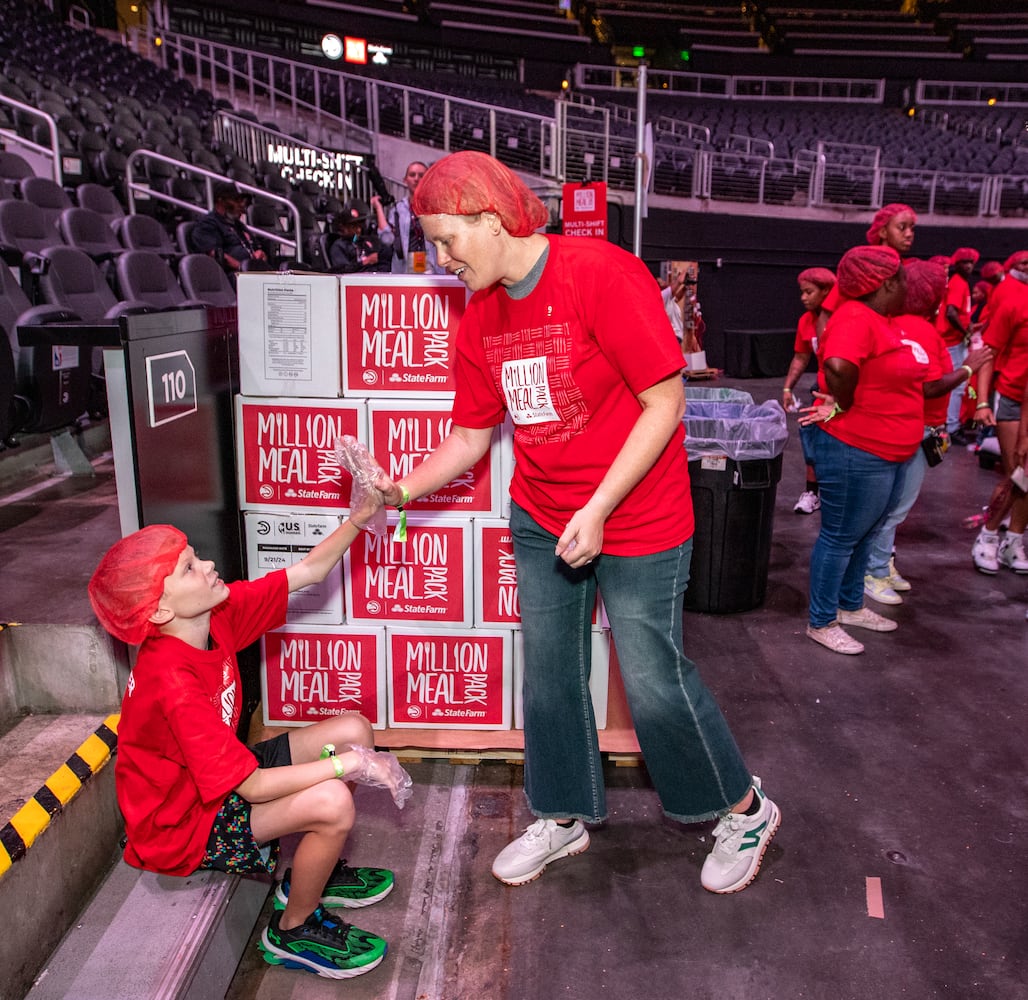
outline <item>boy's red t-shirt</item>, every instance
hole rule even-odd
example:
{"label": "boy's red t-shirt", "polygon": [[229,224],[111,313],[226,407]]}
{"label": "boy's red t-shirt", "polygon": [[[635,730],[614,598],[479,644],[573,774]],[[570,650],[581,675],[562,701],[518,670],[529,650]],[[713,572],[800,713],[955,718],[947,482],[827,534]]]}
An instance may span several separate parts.
{"label": "boy's red t-shirt", "polygon": [[849,409],[819,426],[843,442],[889,461],[904,461],[913,455],[923,436],[924,418],[923,385],[930,367],[930,360],[924,348],[907,343],[887,319],[860,302],[851,300],[843,303],[831,317],[821,339],[819,361],[823,372],[825,359],[839,358],[858,366],[859,375],[853,403]]}
{"label": "boy's red t-shirt", "polygon": [[995,387],[1003,396],[1022,402],[1028,380],[1028,285],[1009,277],[1000,285],[1006,290],[991,314],[990,322],[983,335],[983,342],[994,349],[996,355],[994,366],[996,372]]}
{"label": "boy's red t-shirt", "polygon": [[[470,299],[457,336],[456,386],[453,423],[475,429],[496,426],[509,411],[514,424],[515,469],[509,493],[547,531],[559,536],[574,513],[587,503],[616,457],[642,410],[636,395],[682,369],[682,352],[665,314],[658,286],[645,265],[632,255],[603,240],[549,236],[549,254],[538,284],[525,298],[514,299],[499,285],[478,292]],[[651,468],[608,517],[604,529],[603,552],[619,555],[651,554],[678,545],[692,536],[694,525],[683,427],[678,427]]]}
{"label": "boy's red t-shirt", "polygon": [[949,279],[947,286],[947,292],[936,319],[936,328],[939,332],[946,346],[955,346],[963,342],[963,336],[949,322],[946,315],[950,304],[955,307],[959,315],[959,320],[963,328],[967,330],[972,311],[970,286],[961,274],[955,272]]}
{"label": "boy's red t-shirt", "polygon": [[285,623],[288,590],[284,569],[254,581],[229,584],[229,597],[212,611],[210,633],[214,649],[201,651],[170,635],[146,639],[141,646],[123,698],[115,770],[117,799],[125,820],[127,837],[124,859],[135,867],[169,875],[188,875],[197,869],[204,855],[211,826],[226,796],[258,767],[255,756],[236,735],[242,707],[241,681],[236,654],[269,630]]}
{"label": "boy's red t-shirt", "polygon": [[[932,323],[923,317],[905,314],[892,319],[891,323],[900,333],[902,339],[915,342],[923,347],[929,358],[929,364],[924,376],[924,382],[934,381],[953,371],[952,361],[940,335]],[[950,394],[946,393],[936,398],[924,400],[924,425],[935,427],[945,424]]]}

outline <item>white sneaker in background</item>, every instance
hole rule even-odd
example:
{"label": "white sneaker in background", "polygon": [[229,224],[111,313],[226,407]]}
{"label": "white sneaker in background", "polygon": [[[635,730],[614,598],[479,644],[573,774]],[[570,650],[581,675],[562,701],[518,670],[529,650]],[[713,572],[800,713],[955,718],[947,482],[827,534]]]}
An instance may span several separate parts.
{"label": "white sneaker in background", "polygon": [[819,495],[811,491],[803,491],[793,509],[795,513],[812,514],[821,508],[821,503]]}

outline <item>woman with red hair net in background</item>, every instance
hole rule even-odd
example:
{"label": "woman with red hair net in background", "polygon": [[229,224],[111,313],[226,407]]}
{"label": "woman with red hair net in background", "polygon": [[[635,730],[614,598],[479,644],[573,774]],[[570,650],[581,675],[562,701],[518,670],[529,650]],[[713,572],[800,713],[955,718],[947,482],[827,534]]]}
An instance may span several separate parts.
{"label": "woman with red hair net in background", "polygon": [[864,647],[841,627],[847,625],[879,632],[893,631],[897,624],[864,607],[864,574],[873,537],[902,490],[904,464],[919,447],[923,432],[923,383],[928,366],[928,357],[911,349],[887,320],[902,310],[906,278],[899,254],[890,247],[859,246],[848,251],[839,263],[836,286],[844,300],[831,318],[819,345],[821,378],[828,394],[825,401],[803,412],[801,423],[816,425],[812,449],[821,489],[821,528],[811,556],[808,637],[832,651],[851,655],[863,652]]}
{"label": "woman with red hair net in background", "polygon": [[[811,358],[817,351],[817,332],[816,323],[822,303],[835,286],[835,274],[826,268],[816,267],[806,269],[799,274],[800,299],[805,311],[798,323],[794,347],[794,355],[786,375],[782,396],[783,407],[788,413],[799,408],[793,392],[794,387],[807,368]],[[806,464],[806,477],[805,488],[794,507],[794,513],[812,514],[820,508],[817,479],[808,442],[810,431],[801,425],[799,436]]]}
{"label": "woman with red hair net in background", "polygon": [[524,646],[525,792],[535,823],[496,856],[491,873],[507,885],[521,885],[538,877],[550,862],[585,851],[590,836],[582,822],[601,823],[607,814],[602,764],[589,691],[591,618],[598,588],[602,592],[639,743],[665,813],[684,824],[716,819],[713,848],[702,867],[701,884],[711,892],[735,892],[753,881],[781,814],[748,771],[720,710],[683,649],[683,603],[691,555],[693,519],[682,419],[685,409],[681,355],[654,278],[640,260],[606,241],[542,235],[548,210],[510,169],[484,153],[458,152],[431,166],[414,193],[414,207],[442,265],[473,291],[457,335],[452,429],[439,447],[398,484],[383,478],[375,484],[394,505],[431,493],[474,465],[490,448],[494,430],[509,413],[514,425],[515,470],[511,484],[511,516]]}
{"label": "woman with red hair net in background", "polygon": [[[903,312],[890,322],[916,354],[919,347],[929,359],[923,386],[924,402],[924,437],[930,441],[934,431],[944,425],[949,392],[973,375],[992,355],[988,348],[970,352],[961,368],[954,372],[947,351],[933,323],[946,290],[947,274],[944,268],[936,264],[915,260],[905,266],[906,291]],[[898,605],[904,600],[896,590],[893,558],[896,529],[906,518],[918,498],[928,466],[925,448],[917,448],[905,464],[901,491],[874,538],[870,552],[864,586],[865,595],[880,603]]]}

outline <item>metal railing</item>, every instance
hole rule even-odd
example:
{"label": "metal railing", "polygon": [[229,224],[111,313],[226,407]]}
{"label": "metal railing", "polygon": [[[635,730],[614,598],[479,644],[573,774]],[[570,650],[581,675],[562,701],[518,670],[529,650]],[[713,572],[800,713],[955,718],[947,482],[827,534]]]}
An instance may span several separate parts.
{"label": "metal railing", "polygon": [[[125,186],[129,212],[134,214],[140,201],[155,201],[198,216],[206,214],[213,206],[213,185],[228,179],[221,174],[145,149],[137,149],[127,158]],[[280,225],[279,229],[273,230],[246,223],[249,231],[279,245],[301,264],[304,260],[303,229],[299,208],[288,199],[258,187],[235,181],[236,186],[240,191],[274,205]],[[153,164],[160,164],[174,174],[199,179],[205,191],[206,205],[201,205],[180,198],[152,185],[149,175]]]}
{"label": "metal railing", "polygon": [[45,165],[44,169],[55,182],[63,184],[65,172],[75,175],[81,174],[81,158],[78,153],[66,153],[61,148],[59,131],[56,120],[53,116],[34,107],[4,95],[0,95],[0,106],[10,108],[14,113],[12,117],[17,122],[19,116],[44,123],[47,129],[49,144],[42,144],[29,139],[18,132],[0,129],[0,134],[6,147],[13,152],[21,151],[28,154],[26,159]]}

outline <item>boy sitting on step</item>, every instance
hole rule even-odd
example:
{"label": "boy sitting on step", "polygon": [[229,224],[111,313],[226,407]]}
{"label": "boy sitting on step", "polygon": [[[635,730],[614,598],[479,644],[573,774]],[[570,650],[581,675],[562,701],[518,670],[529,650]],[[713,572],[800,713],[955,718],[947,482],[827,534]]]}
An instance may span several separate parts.
{"label": "boy sitting on step", "polygon": [[[281,835],[302,833],[291,867],[276,893],[276,907],[260,944],[267,962],[307,969],[327,978],[344,979],[367,972],[382,961],[387,942],[327,914],[324,906],[362,907],[383,898],[393,887],[392,871],[349,867],[339,857],[356,816],[349,781],[388,789],[400,809],[411,793],[411,780],[391,753],[374,752],[372,727],[359,713],[345,713],[248,747],[236,737],[243,699],[236,652],[286,621],[287,594],[324,579],[382,502],[377,492],[298,563],[256,580],[225,584],[211,561],[200,559],[182,532],[168,525],[150,525],[115,543],[102,559],[89,584],[89,598],[102,625],[118,639],[141,646],[123,698],[115,772],[117,798],[126,823],[126,862],[157,873],[184,876],[204,868],[236,873],[273,872]],[[327,743],[341,750],[328,754]]]}

